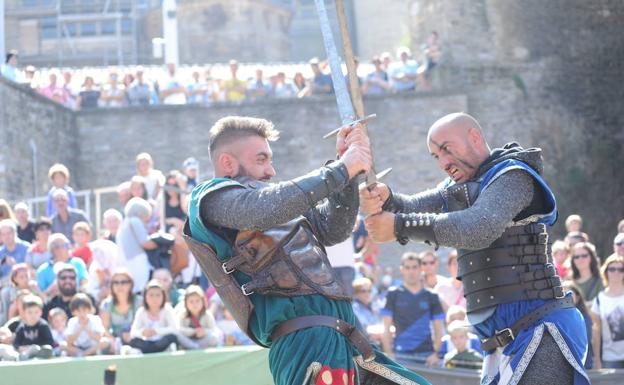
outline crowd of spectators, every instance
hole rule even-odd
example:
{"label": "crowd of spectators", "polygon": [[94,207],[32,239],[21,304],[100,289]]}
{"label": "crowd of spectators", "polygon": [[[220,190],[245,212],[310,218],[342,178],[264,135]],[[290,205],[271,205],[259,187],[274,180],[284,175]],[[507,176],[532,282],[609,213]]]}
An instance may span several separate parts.
{"label": "crowd of spectators", "polygon": [[[10,80],[28,85],[44,96],[73,109],[104,108],[114,108],[128,106],[197,104],[206,105],[221,102],[236,102],[269,99],[300,98],[333,93],[333,84],[327,62],[312,58],[307,64],[243,65],[232,59],[227,65],[186,66],[179,68],[173,64],[146,67],[136,66],[115,68],[39,69],[29,65],[22,70],[18,67],[18,53],[10,51],[1,70],[2,75]],[[396,53],[396,59],[388,52],[384,52],[358,67],[357,71],[362,92],[371,95],[431,89],[430,73],[440,61],[441,53],[437,40],[437,33],[433,32],[415,59],[408,47],[400,47]]]}
{"label": "crowd of spectators", "polygon": [[[83,356],[97,354],[137,354],[253,343],[239,328],[180,237],[186,215],[188,194],[199,181],[199,163],[193,158],[186,159],[179,169],[164,173],[157,170],[150,154],[140,153],[135,158],[135,175],[117,187],[118,202],[124,213],[112,207],[104,211],[101,220],[104,229],[96,235],[87,215],[78,208],[69,168],[61,164],[53,164],[49,170],[50,189],[44,218],[31,219],[28,205],[20,201],[13,206],[0,198],[0,359],[5,360],[23,360],[56,356]],[[349,240],[326,249],[342,285],[351,293],[359,327],[387,354],[405,362],[452,368],[480,368],[483,356],[478,339],[468,327],[462,284],[457,278],[457,250],[409,252],[397,259],[396,267],[381,268],[377,261],[379,246],[369,240],[361,219]],[[591,347],[586,363],[587,368],[624,367],[624,219],[620,224],[614,239],[612,255],[601,259],[582,226],[582,219],[576,214],[566,220],[567,236],[552,243],[552,264],[574,295],[577,306],[585,318]]]}

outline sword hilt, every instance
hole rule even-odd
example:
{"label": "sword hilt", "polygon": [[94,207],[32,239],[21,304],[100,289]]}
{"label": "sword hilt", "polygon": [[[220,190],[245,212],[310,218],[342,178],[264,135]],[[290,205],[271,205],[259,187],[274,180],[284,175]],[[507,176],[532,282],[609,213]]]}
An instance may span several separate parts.
{"label": "sword hilt", "polygon": [[352,126],[359,123],[364,123],[375,118],[376,118],[377,114],[371,114],[359,119],[355,120],[341,126],[324,135],[323,138],[324,139],[330,138],[338,134],[341,129]]}

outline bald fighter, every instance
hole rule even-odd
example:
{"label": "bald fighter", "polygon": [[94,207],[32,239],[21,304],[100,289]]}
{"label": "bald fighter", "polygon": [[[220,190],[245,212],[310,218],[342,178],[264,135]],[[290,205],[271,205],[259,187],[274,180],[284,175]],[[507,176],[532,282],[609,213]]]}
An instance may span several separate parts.
{"label": "bald fighter", "polygon": [[448,177],[435,188],[412,195],[399,194],[380,182],[372,191],[365,189],[360,190],[361,208],[368,215],[365,224],[373,240],[380,242],[396,240],[403,245],[409,241],[424,242],[434,247],[443,246],[459,249],[459,266],[458,279],[462,280],[469,321],[482,341],[482,349],[487,352],[480,384],[576,384],[590,384],[583,364],[587,350],[587,339],[582,316],[573,304],[570,293],[565,293],[547,252],[548,235],[545,228],[556,222],[557,210],[555,196],[543,177],[541,150],[537,148],[525,149],[512,142],[499,149],[491,150],[477,121],[466,113],[452,113],[434,122],[427,134],[428,150]]}

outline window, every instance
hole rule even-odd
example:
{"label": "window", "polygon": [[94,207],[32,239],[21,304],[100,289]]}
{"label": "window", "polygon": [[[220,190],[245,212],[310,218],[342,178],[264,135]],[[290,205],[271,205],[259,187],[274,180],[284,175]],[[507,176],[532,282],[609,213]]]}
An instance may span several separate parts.
{"label": "window", "polygon": [[116,22],[113,20],[105,20],[107,21],[102,21],[101,26],[101,34],[104,35],[114,35],[116,32]]}
{"label": "window", "polygon": [[41,39],[53,39],[57,38],[57,26],[55,17],[49,17],[40,19],[39,23],[41,34]]}
{"label": "window", "polygon": [[66,36],[76,36],[77,34],[77,24],[75,23],[68,23],[63,25],[63,35]]}
{"label": "window", "polygon": [[132,22],[130,19],[126,18],[125,18],[121,20],[121,26],[122,34],[130,34],[132,30]]}
{"label": "window", "polygon": [[80,35],[83,36],[92,36],[96,35],[97,31],[96,30],[96,23],[92,22],[84,22],[80,24]]}

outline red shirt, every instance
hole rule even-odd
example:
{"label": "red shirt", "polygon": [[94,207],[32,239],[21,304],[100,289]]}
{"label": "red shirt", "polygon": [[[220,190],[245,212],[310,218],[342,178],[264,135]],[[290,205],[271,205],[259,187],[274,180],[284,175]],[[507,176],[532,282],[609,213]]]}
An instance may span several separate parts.
{"label": "red shirt", "polygon": [[73,250],[71,254],[73,257],[77,257],[82,259],[87,267],[89,266],[92,259],[92,251],[88,245],[87,246],[81,247],[77,247]]}

